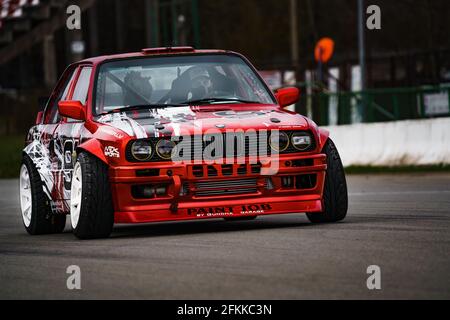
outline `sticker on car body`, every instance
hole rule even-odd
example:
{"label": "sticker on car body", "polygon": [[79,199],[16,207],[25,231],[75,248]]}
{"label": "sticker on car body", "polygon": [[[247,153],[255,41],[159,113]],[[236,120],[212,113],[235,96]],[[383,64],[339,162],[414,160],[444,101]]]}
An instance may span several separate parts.
{"label": "sticker on car body", "polygon": [[113,146],[106,146],[104,152],[105,156],[110,157],[119,158],[120,156],[120,154],[118,148]]}

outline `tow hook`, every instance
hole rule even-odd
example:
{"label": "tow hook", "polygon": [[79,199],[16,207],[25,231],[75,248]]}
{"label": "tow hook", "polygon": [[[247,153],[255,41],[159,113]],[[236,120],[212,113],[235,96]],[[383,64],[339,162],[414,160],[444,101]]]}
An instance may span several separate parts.
{"label": "tow hook", "polygon": [[[170,206],[170,210],[172,213],[176,213],[178,210],[178,200],[180,192],[181,186],[181,181],[180,176],[176,175],[174,175],[172,176],[173,182],[173,187],[174,185],[173,192],[173,201],[171,205]],[[171,176],[172,174],[172,172],[168,172],[168,175]]]}

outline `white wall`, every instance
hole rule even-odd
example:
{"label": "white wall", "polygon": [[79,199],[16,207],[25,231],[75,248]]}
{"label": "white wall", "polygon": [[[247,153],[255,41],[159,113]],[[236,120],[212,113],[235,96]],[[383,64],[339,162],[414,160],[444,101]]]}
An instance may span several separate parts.
{"label": "white wall", "polygon": [[450,164],[450,118],[436,118],[438,119],[413,120],[366,124],[359,124],[324,127],[330,131],[330,136],[335,143],[341,156],[344,166],[357,165],[384,166],[415,165],[446,164]]}

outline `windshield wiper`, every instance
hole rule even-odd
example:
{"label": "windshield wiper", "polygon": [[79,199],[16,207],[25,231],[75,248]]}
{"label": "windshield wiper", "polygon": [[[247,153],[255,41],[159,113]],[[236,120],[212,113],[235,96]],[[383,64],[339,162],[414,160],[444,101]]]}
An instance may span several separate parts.
{"label": "windshield wiper", "polygon": [[154,109],[170,107],[187,106],[187,104],[144,104],[140,105],[131,105],[129,106],[116,108],[111,110],[100,113],[99,115],[105,115],[120,112],[133,111],[137,110],[150,109]]}
{"label": "windshield wiper", "polygon": [[252,101],[243,99],[235,98],[205,98],[201,99],[193,100],[183,102],[182,104],[187,105],[209,104],[212,104],[216,102],[232,102],[250,104],[261,104],[261,102],[257,101]]}

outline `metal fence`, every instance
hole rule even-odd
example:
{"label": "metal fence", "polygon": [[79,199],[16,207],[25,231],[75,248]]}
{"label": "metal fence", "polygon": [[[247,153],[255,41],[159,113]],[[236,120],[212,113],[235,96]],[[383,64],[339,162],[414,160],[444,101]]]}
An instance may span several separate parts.
{"label": "metal fence", "polygon": [[358,92],[318,92],[308,96],[304,96],[299,106],[300,112],[307,113],[308,107],[312,110],[313,118],[318,125],[341,125],[361,122],[365,123],[427,118],[446,116],[450,116],[450,85],[443,86],[434,86],[426,87],[404,88],[375,89]]}
{"label": "metal fence", "polygon": [[[302,94],[300,102],[296,105],[296,112],[312,117],[315,122],[320,125],[341,125],[359,122],[377,122],[450,116],[450,85],[440,86],[409,88],[375,89],[359,92],[314,92],[310,95]],[[38,98],[47,94],[46,90],[31,90],[24,92],[0,92],[0,135],[25,134],[34,121],[37,113],[39,111]]]}

